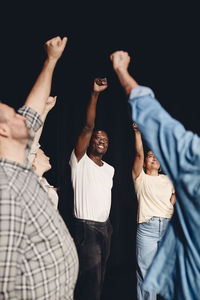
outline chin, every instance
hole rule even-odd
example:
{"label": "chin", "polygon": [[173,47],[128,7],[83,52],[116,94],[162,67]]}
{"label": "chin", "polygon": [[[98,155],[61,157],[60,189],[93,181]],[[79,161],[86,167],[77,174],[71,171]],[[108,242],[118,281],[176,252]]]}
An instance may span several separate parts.
{"label": "chin", "polygon": [[98,156],[102,156],[107,152],[105,151],[96,151],[96,155]]}
{"label": "chin", "polygon": [[45,172],[49,171],[52,167],[50,166],[52,165],[48,165],[46,168]]}

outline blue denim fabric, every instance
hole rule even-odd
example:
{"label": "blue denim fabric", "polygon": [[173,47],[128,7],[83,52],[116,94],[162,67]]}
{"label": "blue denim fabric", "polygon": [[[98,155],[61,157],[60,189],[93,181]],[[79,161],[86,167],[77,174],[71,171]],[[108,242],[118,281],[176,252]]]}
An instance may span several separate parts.
{"label": "blue denim fabric", "polygon": [[132,110],[132,118],[136,123],[149,147],[155,154],[160,163],[163,170],[171,179],[174,184],[176,191],[176,201],[174,213],[165,235],[160,244],[159,249],[148,272],[142,288],[161,294],[166,299],[189,300],[200,300],[200,138],[195,134],[190,131],[186,131],[184,127],[181,123],[174,119],[163,109],[159,103],[149,91],[141,96],[137,97],[137,87],[134,92],[134,98],[130,96],[129,100]]}
{"label": "blue denim fabric", "polygon": [[157,298],[156,293],[152,291],[150,292],[144,290],[142,286],[143,281],[156,253],[158,249],[159,244],[166,230],[170,220],[166,218],[153,217],[145,223],[139,223],[137,227],[136,246],[137,268],[136,274],[137,276],[137,300],[156,300]]}

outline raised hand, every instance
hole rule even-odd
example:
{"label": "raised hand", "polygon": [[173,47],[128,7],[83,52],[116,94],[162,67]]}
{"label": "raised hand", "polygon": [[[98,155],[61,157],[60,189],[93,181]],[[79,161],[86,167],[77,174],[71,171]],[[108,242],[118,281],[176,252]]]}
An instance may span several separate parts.
{"label": "raised hand", "polygon": [[133,77],[129,74],[128,69],[128,68],[130,61],[130,57],[128,53],[124,51],[116,51],[110,55],[110,59],[112,63],[113,67],[114,70],[119,80],[121,85],[124,89],[125,92],[127,96],[129,96],[132,90],[138,86],[138,84]]}
{"label": "raised hand", "polygon": [[53,59],[57,61],[61,56],[64,50],[67,43],[68,38],[66,37],[65,37],[62,39],[58,36],[49,40],[45,43],[45,47],[47,55],[47,56],[49,59]]}
{"label": "raised hand", "polygon": [[49,96],[46,102],[45,106],[45,110],[48,112],[55,106],[57,98],[57,96],[51,97],[53,96]]}
{"label": "raised hand", "polygon": [[116,71],[118,70],[122,71],[123,70],[127,70],[130,62],[130,57],[128,53],[124,51],[116,51],[110,55],[110,60],[111,60],[113,65],[113,69]]}
{"label": "raised hand", "polygon": [[98,93],[103,91],[108,87],[107,78],[95,78],[94,80],[94,84],[93,88],[94,92],[98,92]]}

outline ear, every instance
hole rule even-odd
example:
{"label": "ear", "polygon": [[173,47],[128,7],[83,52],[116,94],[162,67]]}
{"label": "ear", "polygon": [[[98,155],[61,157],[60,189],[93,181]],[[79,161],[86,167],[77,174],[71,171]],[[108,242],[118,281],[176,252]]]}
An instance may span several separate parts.
{"label": "ear", "polygon": [[5,123],[0,123],[0,136],[7,138],[10,136],[10,131],[9,126]]}

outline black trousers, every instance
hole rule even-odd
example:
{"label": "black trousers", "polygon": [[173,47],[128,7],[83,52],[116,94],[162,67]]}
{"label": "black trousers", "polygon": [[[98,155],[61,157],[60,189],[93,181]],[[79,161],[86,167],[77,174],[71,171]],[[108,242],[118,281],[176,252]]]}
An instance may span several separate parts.
{"label": "black trousers", "polygon": [[74,221],[74,241],[76,245],[79,258],[79,273],[74,295],[74,300],[100,300],[101,296],[106,268],[106,264],[110,253],[111,236],[112,232],[112,227],[109,221],[103,222],[99,222],[79,219],[75,218]]}

